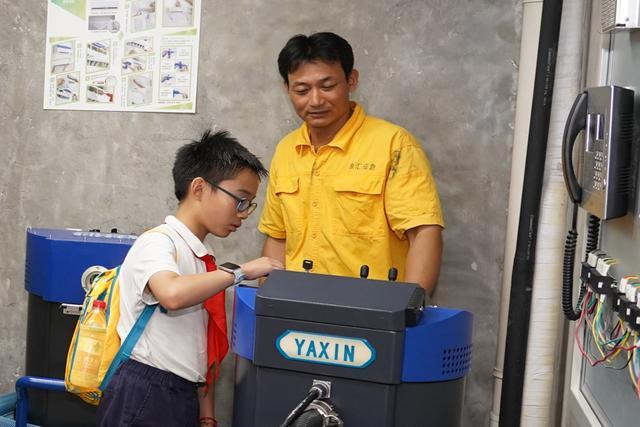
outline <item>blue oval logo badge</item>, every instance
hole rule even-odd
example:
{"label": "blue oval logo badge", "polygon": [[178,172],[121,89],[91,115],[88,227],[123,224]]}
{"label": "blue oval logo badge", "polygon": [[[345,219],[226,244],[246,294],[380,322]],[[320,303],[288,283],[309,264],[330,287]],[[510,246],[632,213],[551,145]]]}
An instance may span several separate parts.
{"label": "blue oval logo badge", "polygon": [[286,330],[276,341],[276,348],[286,359],[356,368],[365,368],[375,360],[376,352],[366,339],[313,333],[291,330]]}

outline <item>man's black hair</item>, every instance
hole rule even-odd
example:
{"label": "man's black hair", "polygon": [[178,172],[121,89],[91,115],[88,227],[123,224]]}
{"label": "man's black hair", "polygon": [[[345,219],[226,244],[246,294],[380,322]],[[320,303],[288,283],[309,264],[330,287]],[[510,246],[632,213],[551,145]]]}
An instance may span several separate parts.
{"label": "man's black hair", "polygon": [[235,178],[243,169],[248,169],[254,172],[260,177],[266,177],[267,171],[258,158],[243,146],[225,130],[218,131],[214,133],[210,130],[206,130],[200,140],[194,140],[178,149],[172,170],[174,182],[175,195],[180,202],[186,197],[190,185],[193,179],[200,177],[212,184],[218,184],[222,181]]}
{"label": "man's black hair", "polygon": [[293,72],[302,64],[306,62],[321,61],[333,63],[340,63],[347,79],[353,70],[354,61],[353,50],[349,43],[344,39],[338,35],[330,32],[318,32],[309,36],[301,35],[297,35],[288,40],[278,57],[278,65],[279,71],[286,84],[289,85],[288,74]]}

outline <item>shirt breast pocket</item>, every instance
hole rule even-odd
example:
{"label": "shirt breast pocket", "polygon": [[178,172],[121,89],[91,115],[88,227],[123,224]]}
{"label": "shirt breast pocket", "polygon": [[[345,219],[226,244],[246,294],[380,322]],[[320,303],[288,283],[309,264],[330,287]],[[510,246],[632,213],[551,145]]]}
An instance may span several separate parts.
{"label": "shirt breast pocket", "polygon": [[304,214],[304,202],[301,197],[299,185],[299,177],[294,177],[288,178],[282,177],[275,183],[274,192],[281,202],[282,208],[282,212],[285,228],[288,233],[298,233],[302,231]]}
{"label": "shirt breast pocket", "polygon": [[333,209],[332,228],[334,233],[341,235],[379,236],[384,234],[387,223],[384,208],[384,176],[337,176],[333,183],[335,201]]}

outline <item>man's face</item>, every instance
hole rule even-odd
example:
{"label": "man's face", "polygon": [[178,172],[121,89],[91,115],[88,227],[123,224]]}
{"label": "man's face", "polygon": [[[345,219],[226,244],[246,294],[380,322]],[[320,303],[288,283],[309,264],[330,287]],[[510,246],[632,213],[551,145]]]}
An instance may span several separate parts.
{"label": "man's face", "polygon": [[311,130],[322,130],[335,133],[345,124],[350,115],[350,104],[349,95],[357,86],[358,74],[357,70],[353,70],[350,76],[346,77],[340,63],[318,61],[302,63],[296,70],[288,74],[289,83],[287,87],[288,94],[295,110],[301,119],[305,121]]}

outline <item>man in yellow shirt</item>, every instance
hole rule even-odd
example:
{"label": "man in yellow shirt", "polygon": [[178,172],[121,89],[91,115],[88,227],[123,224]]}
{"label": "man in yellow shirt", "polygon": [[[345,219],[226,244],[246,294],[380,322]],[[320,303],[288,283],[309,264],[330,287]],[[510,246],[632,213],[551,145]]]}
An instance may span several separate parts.
{"label": "man in yellow shirt", "polygon": [[348,42],[336,34],[326,32],[292,37],[279,54],[278,63],[285,87],[295,110],[304,123],[281,140],[272,159],[265,205],[258,229],[267,236],[262,254],[283,261],[289,270],[302,270],[303,259],[313,260],[313,272],[358,277],[361,265],[369,265],[369,278],[386,280],[390,267],[398,269],[398,280],[420,284],[431,295],[435,289],[442,257],[442,231],[444,224],[439,199],[428,161],[420,145],[411,134],[401,127],[366,114],[360,105],[350,100],[350,94],[357,88],[359,73],[353,66],[353,52]]}

